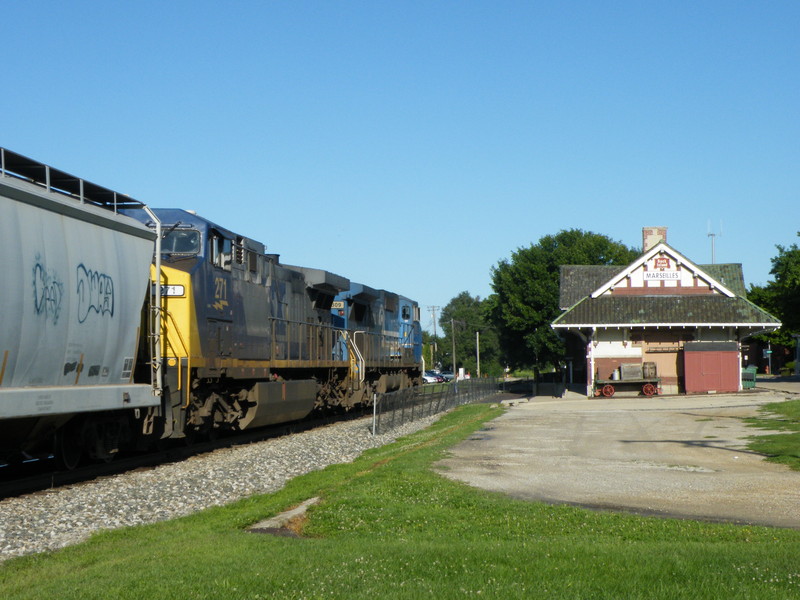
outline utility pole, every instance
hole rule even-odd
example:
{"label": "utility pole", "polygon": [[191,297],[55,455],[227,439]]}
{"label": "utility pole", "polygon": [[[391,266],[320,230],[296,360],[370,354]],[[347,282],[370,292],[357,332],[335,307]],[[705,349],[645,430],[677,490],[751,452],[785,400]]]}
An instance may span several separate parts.
{"label": "utility pole", "polygon": [[457,366],[456,355],[455,332],[455,328],[456,324],[463,326],[465,326],[465,322],[457,320],[451,318],[451,325],[452,347],[452,356],[453,370],[455,381],[459,380],[458,379]]}
{"label": "utility pole", "polygon": [[451,329],[452,351],[452,364],[454,379],[457,383],[458,379],[458,374],[456,366],[455,337],[455,321],[451,318]]}
{"label": "utility pole", "polygon": [[436,368],[436,353],[438,350],[437,326],[436,311],[441,307],[437,306],[429,306],[428,308],[431,312],[433,323],[433,335],[434,339],[433,344],[432,363],[432,368]]}
{"label": "utility pole", "polygon": [[480,363],[480,332],[476,330],[476,347],[477,369],[477,376],[479,380],[481,376]]}
{"label": "utility pole", "polygon": [[440,307],[436,306],[429,306],[428,308],[431,312],[433,323],[434,334],[434,338],[438,337],[437,336],[437,332],[436,325],[437,325],[436,312]]}

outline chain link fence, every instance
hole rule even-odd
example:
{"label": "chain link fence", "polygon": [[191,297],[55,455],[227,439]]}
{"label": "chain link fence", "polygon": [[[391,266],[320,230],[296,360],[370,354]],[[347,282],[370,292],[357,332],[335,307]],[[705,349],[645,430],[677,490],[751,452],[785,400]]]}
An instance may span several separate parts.
{"label": "chain link fence", "polygon": [[449,384],[433,384],[418,386],[384,394],[375,395],[372,432],[376,436],[406,423],[436,414],[461,405],[480,402],[488,399],[502,391],[503,380],[493,378],[463,380]]}

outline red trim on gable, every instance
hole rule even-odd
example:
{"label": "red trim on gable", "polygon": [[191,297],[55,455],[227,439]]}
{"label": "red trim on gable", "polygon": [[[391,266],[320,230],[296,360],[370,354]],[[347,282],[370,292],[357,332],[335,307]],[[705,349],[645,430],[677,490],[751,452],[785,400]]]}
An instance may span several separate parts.
{"label": "red trim on gable", "polygon": [[672,295],[676,296],[683,295],[709,295],[715,293],[707,286],[687,287],[679,287],[620,287],[616,288],[611,291],[611,295],[628,296],[635,296],[639,295],[643,296],[652,295]]}

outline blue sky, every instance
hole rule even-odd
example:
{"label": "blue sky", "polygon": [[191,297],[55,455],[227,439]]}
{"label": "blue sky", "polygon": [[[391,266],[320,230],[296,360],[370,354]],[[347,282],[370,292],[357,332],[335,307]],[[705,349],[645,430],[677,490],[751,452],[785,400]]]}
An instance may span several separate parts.
{"label": "blue sky", "polygon": [[427,306],[443,306],[463,290],[484,297],[491,293],[490,268],[516,250],[563,229],[580,228],[638,247],[643,226],[667,226],[669,243],[694,262],[711,263],[711,232],[716,234],[716,262],[741,262],[747,283],[765,284],[777,246],[800,242],[800,2],[704,2],[316,1],[56,1],[4,2],[0,24],[5,56],[0,109],[0,145],[156,206],[188,208],[239,233],[260,240],[287,263],[322,268],[415,298],[423,308],[423,327],[432,328]]}

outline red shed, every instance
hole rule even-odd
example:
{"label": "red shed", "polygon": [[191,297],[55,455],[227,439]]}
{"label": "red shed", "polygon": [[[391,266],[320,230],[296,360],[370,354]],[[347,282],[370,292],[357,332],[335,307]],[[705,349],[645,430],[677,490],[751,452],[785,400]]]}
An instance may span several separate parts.
{"label": "red shed", "polygon": [[685,393],[734,392],[739,391],[740,367],[739,351],[737,342],[687,342],[684,346]]}

